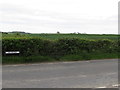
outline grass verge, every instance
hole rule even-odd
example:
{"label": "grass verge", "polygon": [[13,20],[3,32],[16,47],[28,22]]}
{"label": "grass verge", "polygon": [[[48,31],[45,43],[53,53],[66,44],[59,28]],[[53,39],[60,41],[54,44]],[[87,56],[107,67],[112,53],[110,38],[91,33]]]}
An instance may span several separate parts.
{"label": "grass verge", "polygon": [[16,64],[31,63],[35,63],[40,62],[38,63],[43,62],[47,62],[62,61],[79,61],[88,60],[103,59],[109,59],[118,58],[118,53],[88,53],[86,54],[80,54],[74,55],[76,54],[68,55],[67,55],[59,57],[59,59],[53,58],[55,57],[45,56],[30,56],[26,57],[16,56],[6,56],[2,57],[2,64]]}

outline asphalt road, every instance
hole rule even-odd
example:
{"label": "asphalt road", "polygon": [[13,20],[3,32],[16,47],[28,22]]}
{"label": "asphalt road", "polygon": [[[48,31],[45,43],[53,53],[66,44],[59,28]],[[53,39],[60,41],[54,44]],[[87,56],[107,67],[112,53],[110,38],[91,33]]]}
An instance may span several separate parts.
{"label": "asphalt road", "polygon": [[116,59],[112,59],[108,60],[101,60],[85,61],[69,62],[65,62],[47,63],[36,64],[22,65],[6,65],[2,67],[3,72],[2,73],[2,79],[3,79],[2,83],[2,87],[5,88],[107,88],[116,87],[118,84],[118,60]]}

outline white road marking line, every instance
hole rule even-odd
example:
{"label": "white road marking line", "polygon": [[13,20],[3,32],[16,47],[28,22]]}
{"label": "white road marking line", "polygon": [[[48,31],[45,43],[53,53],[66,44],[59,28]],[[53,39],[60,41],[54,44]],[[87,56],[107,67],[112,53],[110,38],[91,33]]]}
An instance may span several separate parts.
{"label": "white road marking line", "polygon": [[111,86],[115,87],[118,87],[120,85],[116,84]]}
{"label": "white road marking line", "polygon": [[103,88],[114,87],[114,88],[119,87],[119,84],[116,84],[112,85],[107,87],[107,86],[95,87],[98,88]]}
{"label": "white road marking line", "polygon": [[96,87],[99,88],[108,88],[106,86],[102,86],[100,87]]}

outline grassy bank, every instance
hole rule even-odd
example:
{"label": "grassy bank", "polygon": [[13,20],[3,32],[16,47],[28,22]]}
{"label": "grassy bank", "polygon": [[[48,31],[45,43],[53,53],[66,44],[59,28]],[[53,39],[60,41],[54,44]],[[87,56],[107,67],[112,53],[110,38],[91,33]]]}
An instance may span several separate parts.
{"label": "grassy bank", "polygon": [[90,54],[86,53],[88,54],[76,54],[66,55],[59,57],[45,56],[30,56],[26,57],[20,56],[22,57],[18,56],[3,56],[2,59],[2,64],[22,64],[25,63],[23,64],[28,63],[36,63],[40,62],[38,63],[44,62],[48,62],[63,61],[79,61],[88,60],[103,59],[109,59],[118,58],[118,53],[88,53]]}

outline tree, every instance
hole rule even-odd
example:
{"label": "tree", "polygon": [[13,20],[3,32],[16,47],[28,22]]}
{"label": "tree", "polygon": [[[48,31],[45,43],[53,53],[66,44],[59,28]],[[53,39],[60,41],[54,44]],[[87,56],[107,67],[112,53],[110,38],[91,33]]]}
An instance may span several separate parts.
{"label": "tree", "polygon": [[58,32],[57,30],[57,34],[60,34],[59,30]]}

